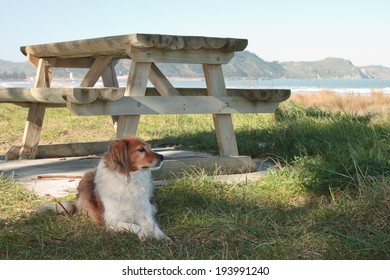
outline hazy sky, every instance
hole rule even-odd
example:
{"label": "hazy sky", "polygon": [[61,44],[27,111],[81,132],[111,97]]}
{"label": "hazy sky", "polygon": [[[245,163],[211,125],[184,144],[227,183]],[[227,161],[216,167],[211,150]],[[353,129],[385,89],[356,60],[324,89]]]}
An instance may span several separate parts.
{"label": "hazy sky", "polygon": [[390,0],[325,0],[321,1],[309,0],[220,0],[195,0],[191,1],[157,0],[140,1],[128,0],[50,0],[1,0],[0,5],[0,59],[12,61],[22,61],[26,60],[19,50],[19,46],[136,33],[148,33],[243,38],[250,40],[247,49],[267,61],[310,61],[323,59],[327,57],[338,57],[348,59],[357,66],[372,65],[382,65],[390,67]]}

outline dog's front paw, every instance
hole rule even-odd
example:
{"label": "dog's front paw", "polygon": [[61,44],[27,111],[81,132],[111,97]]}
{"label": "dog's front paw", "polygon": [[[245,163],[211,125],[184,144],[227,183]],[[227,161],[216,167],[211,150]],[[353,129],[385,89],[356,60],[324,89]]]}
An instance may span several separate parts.
{"label": "dog's front paw", "polygon": [[173,240],[169,237],[165,235],[164,234],[164,238],[160,239],[163,240],[170,244],[173,244]]}
{"label": "dog's front paw", "polygon": [[155,229],[154,233],[154,237],[158,240],[160,240],[165,241],[169,243],[173,243],[173,241],[159,229]]}
{"label": "dog's front paw", "polygon": [[152,232],[144,228],[141,228],[137,233],[138,238],[142,241],[144,241],[149,238],[154,238],[158,240],[165,241],[169,243],[173,243],[171,239],[160,230],[158,228],[156,231],[156,229]]}
{"label": "dog's front paw", "polygon": [[150,237],[150,235],[148,231],[146,229],[142,228],[136,233],[138,237],[141,241],[145,241],[146,239]]}
{"label": "dog's front paw", "polygon": [[173,243],[173,240],[172,242],[171,238],[164,234],[157,236],[154,237],[158,240],[160,240],[165,241],[169,243]]}

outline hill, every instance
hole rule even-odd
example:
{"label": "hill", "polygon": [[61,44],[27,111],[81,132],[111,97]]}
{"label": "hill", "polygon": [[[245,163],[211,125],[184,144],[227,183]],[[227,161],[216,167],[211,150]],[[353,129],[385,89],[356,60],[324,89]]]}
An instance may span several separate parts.
{"label": "hill", "polygon": [[248,51],[243,51],[245,52],[236,53],[234,57],[229,64],[223,66],[223,71],[227,77],[245,77],[261,79],[275,79],[284,78],[288,76],[285,70],[281,64],[277,62],[267,62],[260,58],[255,54]]}
{"label": "hill", "polygon": [[35,74],[35,69],[30,63],[26,62],[13,62],[2,60],[0,58],[0,79],[24,79],[27,77],[36,75]]}
{"label": "hill", "polygon": [[[226,78],[267,79],[372,79],[390,79],[390,68],[379,66],[365,66],[359,67],[354,65],[351,61],[340,58],[327,58],[322,60],[310,62],[268,62],[262,59],[255,54],[248,51],[237,52],[229,64],[223,66],[223,70]],[[35,75],[35,69],[27,62],[11,62],[0,59],[0,79],[21,79]],[[162,72],[168,77],[176,77],[199,78],[203,77],[203,70],[201,65],[183,64],[157,64]],[[68,78],[71,71],[74,78],[81,78],[85,73],[85,69],[61,69],[56,70],[56,77]],[[130,60],[121,60],[116,66],[117,75],[127,75],[130,65]]]}
{"label": "hill", "polygon": [[[225,77],[232,78],[255,78],[259,79],[263,78],[272,79],[284,78],[286,75],[285,71],[280,63],[276,62],[266,62],[253,53],[246,51],[236,53],[232,60],[226,65],[222,65]],[[203,70],[201,65],[195,64],[172,64],[164,63],[166,64],[159,63],[158,66],[163,73],[168,77],[176,77],[199,78],[203,77]],[[127,73],[130,65],[130,60],[122,60],[116,65],[116,70],[119,75]]]}
{"label": "hill", "polygon": [[353,65],[351,61],[343,59],[337,58],[328,58],[319,61],[309,62],[286,62],[282,63],[283,68],[287,71],[290,77],[297,79],[367,79],[372,77],[367,75],[357,67]]}
{"label": "hill", "polygon": [[372,66],[368,66],[360,67],[360,70],[366,75],[371,78],[376,79],[389,79],[390,75],[390,68],[387,68],[382,66],[370,65]]}

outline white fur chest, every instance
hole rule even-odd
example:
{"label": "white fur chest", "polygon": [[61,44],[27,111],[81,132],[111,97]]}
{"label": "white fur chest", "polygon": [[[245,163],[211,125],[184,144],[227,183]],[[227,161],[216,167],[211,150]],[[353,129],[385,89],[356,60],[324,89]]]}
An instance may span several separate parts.
{"label": "white fur chest", "polygon": [[154,206],[150,204],[150,199],[153,194],[153,183],[150,170],[131,172],[130,177],[107,169],[102,161],[98,164],[95,180],[95,190],[98,194],[103,204],[104,208],[103,217],[107,223],[124,222],[138,223],[145,215],[153,215],[155,211]]}

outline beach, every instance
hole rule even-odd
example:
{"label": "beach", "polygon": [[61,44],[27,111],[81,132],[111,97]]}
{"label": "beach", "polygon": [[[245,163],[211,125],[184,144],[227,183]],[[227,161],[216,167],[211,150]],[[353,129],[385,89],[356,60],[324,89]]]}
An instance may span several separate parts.
{"label": "beach", "polygon": [[[273,79],[267,80],[251,79],[226,79],[225,82],[227,88],[257,88],[261,89],[265,88],[274,89],[290,89],[294,93],[314,93],[329,90],[339,94],[369,95],[374,91],[379,91],[385,94],[390,94],[390,80],[361,79],[359,80],[309,80],[287,79]],[[193,79],[182,79],[171,78],[170,81],[176,88],[186,87],[205,88],[206,86],[205,80],[197,78]],[[28,80],[0,80],[0,87],[34,87],[34,83],[32,79]],[[81,80],[75,80],[53,79],[51,87],[74,87],[80,84]],[[119,86],[124,87],[126,86],[127,78],[123,78],[118,80]],[[95,86],[102,87],[103,83],[99,80]],[[153,86],[149,81],[148,86],[153,88]]]}

